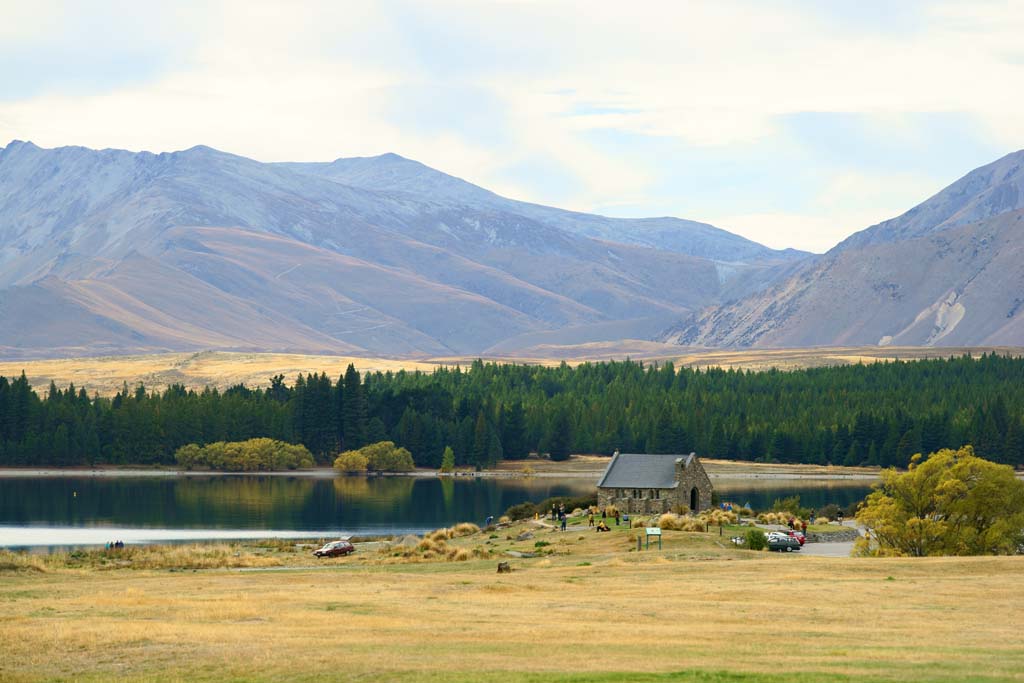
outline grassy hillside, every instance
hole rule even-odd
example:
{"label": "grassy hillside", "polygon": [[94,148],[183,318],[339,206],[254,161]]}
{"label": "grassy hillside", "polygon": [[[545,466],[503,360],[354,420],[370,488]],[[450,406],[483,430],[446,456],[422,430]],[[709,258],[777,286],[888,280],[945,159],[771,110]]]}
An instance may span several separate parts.
{"label": "grassy hillside", "polygon": [[[0,601],[5,605],[0,627],[0,680],[56,680],[321,680],[476,681],[1021,681],[1024,641],[1019,625],[1024,596],[1017,588],[1024,576],[1022,558],[838,559],[758,553],[733,548],[725,535],[665,531],[664,550],[636,552],[632,532],[620,528],[606,535],[573,528],[567,533],[534,529],[534,538],[513,541],[522,527],[448,540],[448,549],[476,557],[493,550],[491,558],[458,562],[405,558],[363,547],[354,557],[317,561],[288,545],[238,548],[206,552],[191,566],[184,551],[171,550],[162,564],[157,553],[139,553],[140,570],[126,569],[127,559],[97,564],[97,554],[23,561],[36,570],[4,571],[0,555]],[[505,557],[508,548],[546,553],[530,560]],[[496,575],[496,561],[509,560],[514,573]]]}
{"label": "grassy hillside", "polygon": [[[470,364],[471,357],[415,358],[372,358],[349,356],[270,353],[207,352],[37,360],[0,360],[0,376],[16,377],[24,370],[31,384],[39,391],[45,390],[52,379],[61,388],[71,383],[102,395],[112,395],[126,383],[131,387],[141,381],[151,388],[161,388],[176,382],[192,388],[208,386],[222,388],[241,383],[251,387],[268,386],[270,377],[282,373],[290,383],[299,372],[326,372],[333,377],[340,376],[350,362],[360,371],[430,370],[440,365]],[[776,368],[784,370],[905,359],[938,358],[995,351],[1003,354],[1024,355],[1024,347],[981,348],[851,347],[729,351],[689,350],[651,342],[627,341],[565,347],[538,347],[521,356],[496,356],[493,361],[554,365],[564,359],[573,364],[593,360],[634,358],[661,361],[671,360],[679,367],[716,367],[757,370]]]}

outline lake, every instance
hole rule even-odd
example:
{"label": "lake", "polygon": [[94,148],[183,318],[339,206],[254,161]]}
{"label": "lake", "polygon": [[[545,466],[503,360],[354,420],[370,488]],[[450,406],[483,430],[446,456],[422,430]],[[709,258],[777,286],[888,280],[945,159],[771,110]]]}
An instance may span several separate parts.
{"label": "lake", "polygon": [[[595,481],[589,478],[497,478],[245,476],[112,476],[65,475],[0,477],[0,547],[52,547],[98,545],[114,540],[135,543],[205,540],[418,533],[468,520],[481,525],[488,515],[500,516],[509,506],[525,501],[538,502],[548,497],[592,494]],[[731,480],[714,482],[723,499],[767,509],[776,498],[799,494],[805,507],[819,507],[829,502],[844,505],[863,499],[870,489],[865,483]]]}

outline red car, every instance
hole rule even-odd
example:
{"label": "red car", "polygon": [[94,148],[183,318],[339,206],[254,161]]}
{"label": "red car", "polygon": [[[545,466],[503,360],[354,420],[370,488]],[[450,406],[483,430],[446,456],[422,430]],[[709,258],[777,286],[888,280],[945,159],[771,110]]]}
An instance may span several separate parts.
{"label": "red car", "polygon": [[313,551],[314,556],[319,557],[335,557],[347,555],[355,551],[354,547],[347,539],[338,541],[326,543],[323,547]]}

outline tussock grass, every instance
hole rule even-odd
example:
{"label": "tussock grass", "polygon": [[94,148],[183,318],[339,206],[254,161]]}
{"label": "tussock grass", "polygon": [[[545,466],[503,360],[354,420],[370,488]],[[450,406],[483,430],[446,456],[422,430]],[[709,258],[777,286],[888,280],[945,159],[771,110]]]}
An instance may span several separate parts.
{"label": "tussock grass", "polygon": [[465,548],[451,548],[448,553],[448,559],[451,561],[468,561],[473,555],[471,551]]}
{"label": "tussock grass", "polygon": [[725,525],[736,524],[739,520],[739,515],[734,511],[723,510],[719,508],[713,508],[699,513],[699,518],[708,524],[715,525]]}
{"label": "tussock grass", "polygon": [[791,519],[795,520],[796,526],[800,526],[802,520],[788,512],[783,511],[781,512],[764,512],[757,515],[757,520],[762,523],[770,524],[787,525]]}
{"label": "tussock grass", "polygon": [[115,550],[95,549],[53,553],[46,555],[36,555],[0,550],[0,571],[51,571],[63,569],[92,569],[104,571],[120,569],[147,570],[178,570],[236,568],[252,568],[282,566],[285,561],[271,553],[255,551],[250,547],[237,544],[184,544],[180,545],[165,545],[129,546]]}
{"label": "tussock grass", "polygon": [[5,549],[0,551],[0,573],[7,572],[37,572],[41,573],[49,570],[44,557],[33,555],[23,552],[13,552]]}
{"label": "tussock grass", "polygon": [[664,530],[671,530],[691,532],[701,532],[705,531],[707,522],[702,518],[695,518],[688,515],[680,515],[673,513],[665,513],[654,521],[654,525],[659,527]]}
{"label": "tussock grass", "polygon": [[475,534],[480,532],[480,528],[475,524],[467,522],[464,522],[457,524],[451,529],[452,533],[452,537],[461,537]]}

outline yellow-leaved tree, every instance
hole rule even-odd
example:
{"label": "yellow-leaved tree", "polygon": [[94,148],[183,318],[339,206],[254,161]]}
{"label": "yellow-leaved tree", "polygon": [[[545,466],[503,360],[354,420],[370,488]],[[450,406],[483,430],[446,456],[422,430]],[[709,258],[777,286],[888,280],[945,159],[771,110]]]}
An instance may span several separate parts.
{"label": "yellow-leaved tree", "polygon": [[923,459],[919,453],[913,457],[906,473],[891,469],[881,471],[882,480],[858,512],[857,520],[867,528],[867,536],[857,541],[856,552],[863,555],[921,556],[1007,554],[1015,553],[1024,541],[1024,483],[1017,479],[1011,467],[990,462],[974,455],[971,445],[957,450],[943,449]]}

